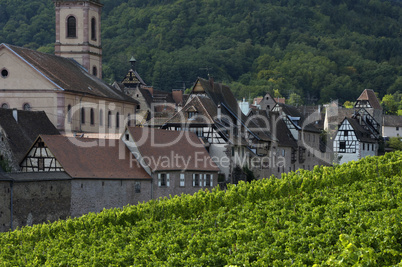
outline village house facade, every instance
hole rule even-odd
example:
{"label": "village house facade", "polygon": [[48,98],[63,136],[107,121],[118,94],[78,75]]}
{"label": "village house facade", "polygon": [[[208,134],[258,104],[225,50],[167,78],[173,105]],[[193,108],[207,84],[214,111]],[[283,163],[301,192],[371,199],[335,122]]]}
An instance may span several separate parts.
{"label": "village house facade", "polygon": [[26,111],[14,109],[8,109],[0,108],[0,168],[7,172],[17,172],[21,169],[19,165],[25,154],[39,134],[57,135],[60,133],[51,122],[43,111]]}
{"label": "village house facade", "polygon": [[210,156],[196,134],[189,132],[172,131],[146,127],[127,127],[122,139],[129,149],[136,160],[152,178],[152,198],[165,197],[171,195],[192,194],[202,189],[211,189],[218,185],[218,179],[219,169]]}

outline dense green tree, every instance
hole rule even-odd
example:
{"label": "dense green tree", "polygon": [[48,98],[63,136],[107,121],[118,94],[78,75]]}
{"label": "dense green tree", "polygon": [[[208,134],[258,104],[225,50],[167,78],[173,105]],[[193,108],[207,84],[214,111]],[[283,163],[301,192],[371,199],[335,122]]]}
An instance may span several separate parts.
{"label": "dense green tree", "polygon": [[[217,81],[224,82],[235,88],[236,97],[252,97],[277,90],[287,99],[292,92],[302,96],[305,103],[324,102],[334,99],[354,101],[364,88],[370,88],[378,92],[380,97],[400,91],[402,83],[402,38],[400,34],[400,17],[402,13],[402,6],[398,1],[380,0],[331,1],[249,0],[245,1],[201,0],[100,0],[104,4],[102,16],[103,74],[107,82],[120,81],[129,69],[128,61],[133,55],[137,60],[138,71],[146,83],[158,89],[169,90],[176,88],[178,80],[192,82],[199,76],[206,78],[210,75]],[[51,53],[54,41],[54,3],[50,0],[0,0],[0,41]]]}

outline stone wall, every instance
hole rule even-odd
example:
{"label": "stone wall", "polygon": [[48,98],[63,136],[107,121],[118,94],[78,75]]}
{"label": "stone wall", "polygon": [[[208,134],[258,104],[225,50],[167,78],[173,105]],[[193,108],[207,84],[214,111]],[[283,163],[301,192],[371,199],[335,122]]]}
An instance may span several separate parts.
{"label": "stone wall", "polygon": [[[62,175],[49,180],[48,173],[32,173],[30,177],[22,173],[15,173],[13,174],[7,174],[13,181],[0,181],[0,231],[6,231],[20,227],[30,225],[67,218],[70,214],[71,184],[70,178]],[[11,208],[13,212],[11,216]]]}
{"label": "stone wall", "polygon": [[107,179],[103,180],[97,179],[73,179],[71,186],[71,217],[77,217],[90,212],[99,212],[105,209],[119,207],[123,207],[129,204],[134,205],[140,202],[151,200],[151,180],[143,180]]}

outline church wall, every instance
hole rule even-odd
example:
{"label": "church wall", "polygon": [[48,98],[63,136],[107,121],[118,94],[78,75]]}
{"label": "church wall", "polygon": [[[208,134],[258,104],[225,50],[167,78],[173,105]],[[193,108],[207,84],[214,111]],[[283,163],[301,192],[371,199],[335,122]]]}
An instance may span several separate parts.
{"label": "church wall", "polygon": [[56,86],[45,78],[39,74],[39,72],[25,63],[24,61],[20,59],[16,56],[10,51],[5,48],[0,49],[0,70],[5,69],[8,71],[8,75],[6,78],[0,77],[0,90],[6,89],[8,90],[12,89],[13,90],[53,90]]}

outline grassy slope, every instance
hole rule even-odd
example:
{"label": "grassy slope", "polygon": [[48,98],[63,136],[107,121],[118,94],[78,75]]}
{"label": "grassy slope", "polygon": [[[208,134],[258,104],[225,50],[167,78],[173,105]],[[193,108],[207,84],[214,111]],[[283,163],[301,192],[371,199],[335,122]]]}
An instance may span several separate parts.
{"label": "grassy slope", "polygon": [[335,167],[317,167],[312,171],[302,171],[285,175],[280,179],[266,179],[231,187],[225,192],[215,189],[211,192],[201,191],[193,196],[185,195],[177,197],[156,200],[122,209],[106,210],[98,214],[89,214],[80,218],[23,228],[13,232],[0,234],[0,265],[10,266],[21,265],[66,265],[125,266],[129,265],[146,266],[220,266],[231,264],[251,266],[316,264],[331,266],[358,263],[381,266],[400,264],[402,257],[402,189],[402,153],[398,152],[380,157],[369,157],[359,161]]}

